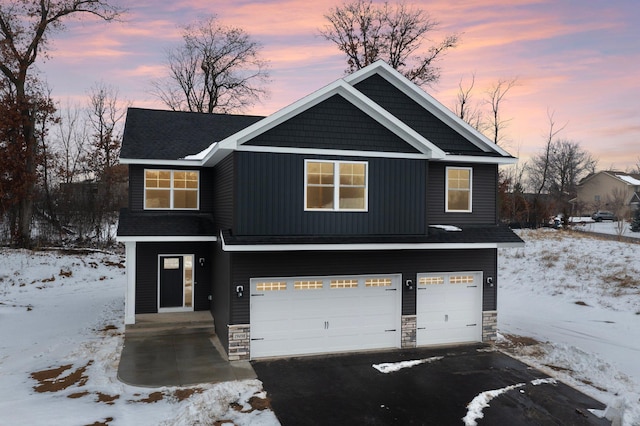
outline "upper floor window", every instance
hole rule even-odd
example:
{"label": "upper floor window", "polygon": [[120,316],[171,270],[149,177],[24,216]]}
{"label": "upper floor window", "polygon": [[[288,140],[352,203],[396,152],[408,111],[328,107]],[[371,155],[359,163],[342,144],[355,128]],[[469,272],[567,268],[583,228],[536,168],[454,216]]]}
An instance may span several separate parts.
{"label": "upper floor window", "polygon": [[195,210],[199,208],[199,171],[169,170],[145,170],[145,209],[176,209]]}
{"label": "upper floor window", "polygon": [[305,160],[305,210],[359,211],[366,211],[368,194],[367,181],[367,162],[330,161],[316,160]]}
{"label": "upper floor window", "polygon": [[472,168],[446,167],[446,189],[445,212],[472,212]]}

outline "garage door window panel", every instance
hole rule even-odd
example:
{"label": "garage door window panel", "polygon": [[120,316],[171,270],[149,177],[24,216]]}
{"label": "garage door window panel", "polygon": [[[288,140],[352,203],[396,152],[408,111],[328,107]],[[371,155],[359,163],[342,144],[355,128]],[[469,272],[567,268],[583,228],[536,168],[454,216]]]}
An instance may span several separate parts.
{"label": "garage door window panel", "polygon": [[389,278],[369,278],[371,279],[366,279],[365,284],[366,287],[390,287],[392,284],[392,280]]}
{"label": "garage door window panel", "polygon": [[357,288],[358,286],[358,280],[346,279],[338,279],[334,280],[331,280],[330,284],[330,288],[333,289],[342,289]]}
{"label": "garage door window panel", "polygon": [[321,290],[323,287],[323,281],[313,280],[309,280],[311,281],[296,281],[294,284],[294,289],[297,290]]}

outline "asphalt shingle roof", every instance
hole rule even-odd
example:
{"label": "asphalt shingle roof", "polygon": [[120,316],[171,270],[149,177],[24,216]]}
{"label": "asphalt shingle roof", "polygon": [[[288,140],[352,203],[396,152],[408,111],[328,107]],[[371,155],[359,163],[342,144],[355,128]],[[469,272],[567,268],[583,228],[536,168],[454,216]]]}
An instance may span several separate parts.
{"label": "asphalt shingle roof", "polygon": [[216,236],[213,215],[204,213],[152,212],[146,211],[142,213],[136,213],[126,209],[121,209],[117,233],[118,237],[137,236]]}
{"label": "asphalt shingle roof", "polygon": [[239,131],[264,118],[260,116],[221,114],[212,114],[158,110],[135,108],[129,108],[127,113],[120,158],[135,159],[175,160],[198,153],[210,146],[213,142],[217,142]]}
{"label": "asphalt shingle roof", "polygon": [[235,236],[228,230],[223,231],[224,240],[226,245],[305,244],[421,244],[427,243],[442,244],[464,244],[483,243],[514,244],[524,244],[523,240],[508,227],[503,225],[472,225],[459,227],[461,231],[446,231],[442,229],[430,227],[427,235],[341,235],[319,236],[314,235],[304,236]]}

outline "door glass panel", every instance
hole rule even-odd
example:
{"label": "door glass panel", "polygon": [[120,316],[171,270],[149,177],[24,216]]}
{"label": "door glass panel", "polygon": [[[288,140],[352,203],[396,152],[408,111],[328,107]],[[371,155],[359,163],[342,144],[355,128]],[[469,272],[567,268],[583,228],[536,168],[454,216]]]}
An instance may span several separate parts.
{"label": "door glass panel", "polygon": [[193,293],[193,256],[184,256],[184,268],[185,272],[184,287],[184,307],[192,307]]}
{"label": "door glass panel", "polygon": [[179,260],[179,258],[164,258],[163,261],[163,268],[166,269],[170,270],[179,269],[180,265]]}

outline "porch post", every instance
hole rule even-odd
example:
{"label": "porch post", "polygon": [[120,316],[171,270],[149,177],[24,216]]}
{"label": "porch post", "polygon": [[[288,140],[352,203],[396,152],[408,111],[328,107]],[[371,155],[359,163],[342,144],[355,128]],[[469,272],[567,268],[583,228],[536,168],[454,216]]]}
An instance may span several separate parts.
{"label": "porch post", "polygon": [[125,324],[135,324],[135,310],[136,266],[136,242],[127,241],[125,243],[126,265],[126,276],[127,284],[125,296]]}

